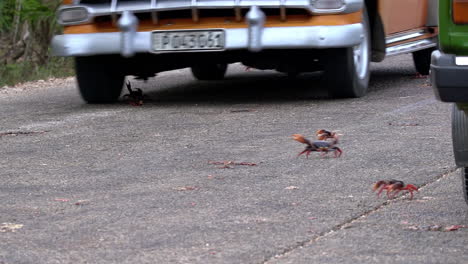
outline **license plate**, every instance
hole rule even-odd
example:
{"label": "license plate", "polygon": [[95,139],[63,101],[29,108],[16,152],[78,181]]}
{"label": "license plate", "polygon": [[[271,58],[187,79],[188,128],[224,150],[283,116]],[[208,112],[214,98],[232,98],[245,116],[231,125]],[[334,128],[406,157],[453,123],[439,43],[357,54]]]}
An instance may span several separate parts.
{"label": "license plate", "polygon": [[223,50],[225,46],[225,32],[222,30],[189,30],[185,31],[152,31],[152,48],[154,52],[171,51],[180,51],[213,50]]}

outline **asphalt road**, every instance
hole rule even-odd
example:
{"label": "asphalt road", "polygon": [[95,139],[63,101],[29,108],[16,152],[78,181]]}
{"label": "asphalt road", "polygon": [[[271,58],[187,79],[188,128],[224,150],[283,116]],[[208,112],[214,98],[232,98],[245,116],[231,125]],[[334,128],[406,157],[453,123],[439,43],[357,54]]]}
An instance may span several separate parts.
{"label": "asphalt road", "polygon": [[[436,101],[428,79],[416,79],[410,56],[403,55],[372,66],[373,75],[369,95],[360,99],[329,99],[316,74],[301,75],[294,79],[269,71],[246,71],[239,65],[230,67],[226,80],[214,82],[196,82],[187,70],[165,72],[147,83],[132,81],[133,86],[142,88],[146,96],[144,106],[136,107],[122,101],[114,105],[87,105],[79,98],[73,79],[53,84],[41,83],[0,90],[0,263],[342,263],[468,263],[468,228],[457,228],[453,225],[468,225],[468,207],[463,198],[460,179],[453,160],[450,126],[450,105]],[[290,136],[297,133],[310,137],[320,128],[341,131],[340,146],[344,152],[340,158],[322,157],[315,152],[308,158],[295,156],[305,147]],[[371,188],[373,183],[385,179],[398,179],[421,187],[412,201],[406,193],[393,200],[376,197]],[[232,161],[226,167],[213,163]]]}

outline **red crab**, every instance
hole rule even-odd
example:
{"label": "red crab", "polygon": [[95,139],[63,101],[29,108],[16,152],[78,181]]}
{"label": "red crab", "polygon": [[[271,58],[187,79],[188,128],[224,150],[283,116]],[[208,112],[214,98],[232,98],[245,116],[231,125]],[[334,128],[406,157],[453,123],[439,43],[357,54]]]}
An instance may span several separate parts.
{"label": "red crab", "polygon": [[387,190],[387,197],[392,198],[396,196],[399,192],[406,190],[410,193],[410,199],[413,199],[413,193],[414,191],[418,191],[418,189],[415,185],[409,184],[404,184],[404,182],[399,180],[383,180],[376,182],[373,186],[373,191],[374,191],[378,190],[377,195],[379,197],[383,190]]}
{"label": "red crab", "polygon": [[127,81],[126,86],[129,92],[129,94],[124,95],[124,98],[127,99],[132,106],[142,106],[143,104],[143,93],[141,89],[137,88],[136,88],[133,90],[132,90],[130,82]]}
{"label": "red crab", "polygon": [[310,154],[312,152],[321,152],[323,156],[330,152],[334,152],[334,157],[340,157],[343,151],[338,147],[336,147],[337,141],[338,141],[336,137],[334,137],[332,141],[327,141],[321,140],[312,142],[307,139],[302,135],[298,134],[293,134],[292,138],[297,141],[307,145],[305,149],[305,150],[298,154],[298,156],[299,156],[305,153],[307,158]]}

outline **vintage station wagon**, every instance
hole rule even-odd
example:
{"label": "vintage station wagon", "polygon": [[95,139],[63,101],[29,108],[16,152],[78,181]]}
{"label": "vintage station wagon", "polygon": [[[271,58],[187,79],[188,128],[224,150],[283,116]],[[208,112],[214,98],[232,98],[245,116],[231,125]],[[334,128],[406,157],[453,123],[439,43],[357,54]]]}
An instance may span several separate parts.
{"label": "vintage station wagon", "polygon": [[294,75],[301,72],[324,71],[323,79],[331,95],[337,97],[360,97],[366,94],[370,75],[369,61],[380,62],[386,57],[404,53],[412,53],[417,72],[428,75],[431,53],[437,45],[437,0],[183,0],[64,0],[57,13],[58,21],[64,28],[63,34],[54,37],[52,43],[53,52],[59,56],[75,56],[78,86],[82,97],[89,103],[103,103],[114,102],[119,98],[126,75],[134,75],[143,78],[153,77],[158,72],[190,67],[194,76],[200,80],[223,79],[228,64],[238,62],[250,67],[261,69],[272,69]]}
{"label": "vintage station wagon", "polygon": [[464,194],[466,202],[468,203],[468,1],[464,0],[440,0],[439,16],[440,28],[439,50],[433,52],[432,56],[431,71],[431,81],[436,95],[438,99],[444,102],[453,102],[452,115],[452,130],[453,146],[456,165],[462,167],[461,174]]}

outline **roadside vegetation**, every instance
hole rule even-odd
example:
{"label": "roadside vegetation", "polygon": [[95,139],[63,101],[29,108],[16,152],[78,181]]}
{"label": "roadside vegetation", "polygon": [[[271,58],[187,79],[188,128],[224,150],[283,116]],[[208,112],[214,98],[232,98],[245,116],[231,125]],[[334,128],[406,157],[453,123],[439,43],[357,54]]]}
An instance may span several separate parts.
{"label": "roadside vegetation", "polygon": [[69,76],[73,74],[71,58],[64,58],[52,57],[50,53],[50,40],[54,34],[60,32],[61,28],[55,21],[55,13],[61,1],[59,0],[0,0],[0,87],[4,85],[12,85],[17,83],[53,77],[60,77]]}

